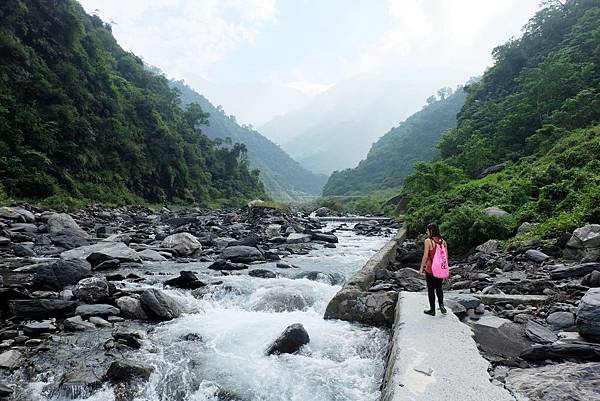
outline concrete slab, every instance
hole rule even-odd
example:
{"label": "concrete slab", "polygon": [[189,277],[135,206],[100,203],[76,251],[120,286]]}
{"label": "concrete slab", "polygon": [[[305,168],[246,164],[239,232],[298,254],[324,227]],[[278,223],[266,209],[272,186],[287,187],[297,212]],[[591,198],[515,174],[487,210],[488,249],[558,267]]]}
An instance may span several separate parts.
{"label": "concrete slab", "polygon": [[437,314],[434,318],[423,313],[428,305],[426,294],[402,292],[398,300],[396,321],[394,327],[393,345],[383,390],[383,401],[515,401],[514,397],[505,389],[491,383],[488,371],[489,363],[481,356],[473,339],[471,329],[449,311],[447,315]]}

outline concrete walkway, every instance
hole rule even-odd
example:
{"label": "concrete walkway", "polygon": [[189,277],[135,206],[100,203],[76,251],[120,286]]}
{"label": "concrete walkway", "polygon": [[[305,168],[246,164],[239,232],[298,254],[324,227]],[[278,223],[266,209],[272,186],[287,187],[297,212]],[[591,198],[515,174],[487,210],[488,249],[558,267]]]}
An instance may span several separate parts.
{"label": "concrete walkway", "polygon": [[402,292],[398,301],[396,321],[394,328],[393,347],[391,352],[383,395],[383,401],[514,401],[515,399],[508,391],[491,383],[487,370],[489,363],[479,354],[470,329],[448,310],[448,315],[442,315],[438,310],[435,318],[422,313],[428,307],[427,294]]}

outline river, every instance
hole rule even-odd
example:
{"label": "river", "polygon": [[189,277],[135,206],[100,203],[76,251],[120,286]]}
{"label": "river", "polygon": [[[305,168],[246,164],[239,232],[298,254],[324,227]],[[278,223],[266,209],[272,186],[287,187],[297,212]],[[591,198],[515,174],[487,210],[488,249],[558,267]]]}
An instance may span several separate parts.
{"label": "river", "polygon": [[[339,243],[334,249],[320,247],[306,255],[293,255],[283,259],[299,268],[279,269],[271,262],[251,267],[275,271],[280,277],[268,279],[253,277],[246,274],[218,276],[205,268],[209,263],[198,262],[179,264],[173,262],[145,263],[140,272],[166,272],[177,273],[181,270],[193,270],[201,280],[223,282],[209,291],[195,292],[171,289],[167,291],[185,305],[187,313],[180,318],[156,325],[145,324],[131,327],[144,332],[143,348],[124,355],[130,359],[152,366],[154,371],[149,380],[139,391],[135,400],[174,400],[331,401],[336,400],[376,401],[380,396],[379,387],[384,368],[384,358],[389,338],[389,331],[341,321],[324,320],[323,315],[328,302],[340,288],[339,277],[347,278],[359,269],[390,238],[360,236],[349,230],[338,230]],[[56,391],[56,384],[60,378],[51,372],[29,386],[28,396],[35,400],[83,399],[94,401],[116,400],[113,390],[108,384],[86,397],[75,391]],[[266,357],[264,350],[287,326],[294,323],[303,323],[311,340],[298,354]],[[321,272],[317,280],[292,278],[303,272]],[[102,347],[96,340],[78,343],[78,347]],[[156,275],[156,286],[162,288],[161,281],[169,277]],[[339,223],[330,223],[327,230],[339,227]],[[148,286],[148,284],[127,284],[131,286]],[[85,358],[86,352],[82,348],[81,357]]]}

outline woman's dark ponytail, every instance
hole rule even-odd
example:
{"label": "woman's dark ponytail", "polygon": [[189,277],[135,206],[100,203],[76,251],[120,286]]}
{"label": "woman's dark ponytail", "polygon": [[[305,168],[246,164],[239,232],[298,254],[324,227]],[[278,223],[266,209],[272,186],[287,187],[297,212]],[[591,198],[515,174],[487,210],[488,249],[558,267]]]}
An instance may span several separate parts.
{"label": "woman's dark ponytail", "polygon": [[432,237],[437,237],[442,239],[443,241],[443,237],[441,236],[439,228],[437,224],[435,223],[430,223],[429,225],[428,223],[427,229],[429,230],[431,238]]}

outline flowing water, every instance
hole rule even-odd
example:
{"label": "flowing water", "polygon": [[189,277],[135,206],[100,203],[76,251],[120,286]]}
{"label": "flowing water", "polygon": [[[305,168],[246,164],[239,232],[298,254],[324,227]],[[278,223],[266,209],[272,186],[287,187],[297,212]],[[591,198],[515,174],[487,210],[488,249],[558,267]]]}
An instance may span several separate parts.
{"label": "flowing water", "polygon": [[[340,284],[332,284],[338,276],[347,278],[360,268],[390,238],[357,236],[352,231],[337,231],[340,242],[335,249],[319,248],[307,255],[286,257],[285,261],[297,265],[298,269],[278,269],[273,262],[251,267],[268,269],[280,274],[278,278],[267,279],[251,277],[245,274],[217,277],[206,269],[206,263],[176,264],[172,262],[144,265],[144,271],[166,271],[193,270],[202,278],[223,281],[211,292],[202,293],[179,290],[166,290],[186,306],[187,313],[182,317],[162,324],[141,326],[146,331],[143,348],[125,355],[130,359],[150,365],[155,369],[148,383],[138,389],[135,400],[257,400],[282,401],[377,400],[389,335],[386,330],[338,321],[324,320],[323,315],[328,302],[340,288]],[[299,353],[291,355],[266,356],[264,350],[287,326],[294,323],[304,324],[311,341]],[[73,399],[73,394],[48,392],[48,384],[32,383],[28,396],[38,400]],[[114,390],[108,385],[82,399],[98,401],[115,400]],[[310,271],[323,272],[319,281],[292,278],[299,273]],[[45,379],[52,383],[60,379],[50,376]]]}

